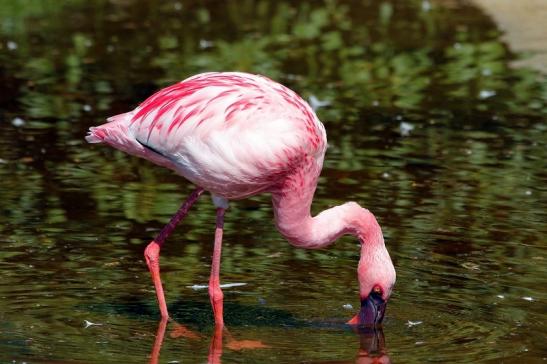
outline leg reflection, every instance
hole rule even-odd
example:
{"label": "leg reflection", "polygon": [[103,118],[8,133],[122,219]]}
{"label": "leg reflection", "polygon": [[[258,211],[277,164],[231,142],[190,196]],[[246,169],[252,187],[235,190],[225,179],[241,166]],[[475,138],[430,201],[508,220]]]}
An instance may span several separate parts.
{"label": "leg reflection", "polygon": [[158,327],[154,343],[150,357],[150,359],[149,363],[151,364],[155,364],[159,363],[159,358],[161,347],[163,342],[168,319],[164,317],[162,317],[162,318],[158,326]]}
{"label": "leg reflection", "polygon": [[[169,319],[165,318],[162,318],[159,323],[154,343],[150,357],[149,364],[155,364],[159,363],[159,358],[162,344],[163,344],[165,334],[167,325]],[[174,327],[170,334],[170,337],[175,338],[184,337],[184,338],[196,340],[202,338],[199,334],[192,331],[184,326],[172,321],[174,326]]]}
{"label": "leg reflection", "polygon": [[[223,351],[224,335],[226,339],[226,348],[237,351],[248,349],[253,349],[268,348],[269,346],[264,344],[260,341],[256,340],[236,340],[228,330],[222,325],[215,325],[215,327],[209,348],[208,361],[209,364],[221,364],[221,359]],[[162,319],[159,323],[149,362],[151,364],[158,364],[162,345],[164,340],[168,319]],[[201,335],[173,321],[174,327],[169,336],[172,338],[178,338],[183,337],[187,339],[196,340],[202,339]]]}
{"label": "leg reflection", "polygon": [[224,325],[215,325],[215,327],[213,335],[209,349],[208,362],[210,364],[221,364],[222,349],[223,343],[223,337]]}
{"label": "leg reflection", "polygon": [[211,341],[208,360],[208,364],[221,364],[221,359],[223,347],[223,336],[226,335],[226,348],[236,351],[251,349],[270,348],[259,340],[236,340],[232,335],[227,328],[222,325],[215,325],[214,335]]}

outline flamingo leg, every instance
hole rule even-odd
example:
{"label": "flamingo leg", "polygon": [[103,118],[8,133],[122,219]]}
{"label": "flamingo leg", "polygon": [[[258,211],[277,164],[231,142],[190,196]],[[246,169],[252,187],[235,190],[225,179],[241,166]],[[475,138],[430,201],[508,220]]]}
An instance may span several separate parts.
{"label": "flamingo leg", "polygon": [[162,319],[167,319],[169,316],[160,277],[159,258],[160,249],[169,235],[171,234],[177,225],[187,214],[191,206],[198,200],[199,196],[203,193],[204,189],[198,186],[182,205],[166,226],[161,230],[156,239],[149,243],[144,252],[145,259],[151,274],[155,289]]}
{"label": "flamingo leg", "polygon": [[214,248],[211,272],[209,283],[209,295],[214,314],[215,326],[220,327],[224,327],[223,314],[223,293],[220,287],[220,282],[219,278],[220,268],[221,251],[225,208],[217,208],[216,224]]}

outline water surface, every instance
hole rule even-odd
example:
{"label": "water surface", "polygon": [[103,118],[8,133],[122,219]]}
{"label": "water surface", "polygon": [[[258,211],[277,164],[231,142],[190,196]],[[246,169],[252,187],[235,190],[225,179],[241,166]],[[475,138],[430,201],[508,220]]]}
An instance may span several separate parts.
{"label": "water surface", "polygon": [[[83,139],[87,127],[101,123],[108,116],[131,109],[155,90],[201,71],[238,70],[265,74],[288,85],[305,97],[328,102],[317,111],[328,132],[329,146],[313,212],[353,199],[374,212],[382,226],[399,278],[388,309],[382,338],[357,334],[343,324],[358,308],[356,272],[359,251],[355,239],[343,238],[326,251],[295,250],[274,230],[269,195],[232,203],[227,215],[221,274],[222,283],[247,283],[225,290],[225,319],[233,339],[262,341],[268,348],[235,350],[224,343],[221,359],[226,363],[355,363],[371,355],[401,363],[531,363],[547,361],[545,237],[547,233],[545,78],[530,70],[509,67],[517,57],[501,41],[501,33],[487,16],[468,4],[420,1],[206,2],[199,1],[0,1],[0,227],[0,361],[22,363],[140,363],[149,361],[159,323],[153,288],[142,255],[145,246],[194,187],[168,171],[105,147],[87,145]],[[176,322],[197,333],[195,340],[178,336],[177,323],[168,324],[159,362],[203,363],[208,359],[214,329],[207,291],[190,288],[208,282],[215,212],[208,196],[199,202],[162,251],[162,273],[169,309]]]}

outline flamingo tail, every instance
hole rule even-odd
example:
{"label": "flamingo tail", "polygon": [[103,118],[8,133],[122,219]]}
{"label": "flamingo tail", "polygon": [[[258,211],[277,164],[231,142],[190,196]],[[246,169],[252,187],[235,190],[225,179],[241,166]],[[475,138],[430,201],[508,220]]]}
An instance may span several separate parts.
{"label": "flamingo tail", "polygon": [[129,129],[129,123],[133,114],[131,112],[113,116],[107,119],[108,123],[95,127],[91,127],[85,138],[88,143],[105,143],[117,149],[138,157],[146,159],[154,163],[171,169],[177,171],[178,167],[176,163],[167,156],[162,154],[151,147],[144,144],[137,139]]}
{"label": "flamingo tail", "polygon": [[109,122],[97,127],[91,127],[88,133],[85,138],[87,142],[92,143],[106,143],[115,146],[122,140],[127,141],[127,129],[125,121],[129,117],[128,113],[118,114],[107,119],[107,121]]}

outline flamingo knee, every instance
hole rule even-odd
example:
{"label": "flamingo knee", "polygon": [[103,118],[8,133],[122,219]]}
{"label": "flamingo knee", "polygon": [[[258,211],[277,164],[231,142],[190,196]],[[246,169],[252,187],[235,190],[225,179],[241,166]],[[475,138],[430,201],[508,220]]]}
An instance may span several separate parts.
{"label": "flamingo knee", "polygon": [[152,264],[157,265],[159,265],[159,261],[160,245],[154,241],[153,241],[148,244],[146,248],[145,247],[144,256],[146,261],[149,266]]}
{"label": "flamingo knee", "polygon": [[209,294],[211,302],[213,305],[224,302],[223,301],[224,295],[222,290],[220,289],[219,282],[210,282],[209,287]]}

